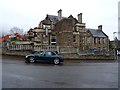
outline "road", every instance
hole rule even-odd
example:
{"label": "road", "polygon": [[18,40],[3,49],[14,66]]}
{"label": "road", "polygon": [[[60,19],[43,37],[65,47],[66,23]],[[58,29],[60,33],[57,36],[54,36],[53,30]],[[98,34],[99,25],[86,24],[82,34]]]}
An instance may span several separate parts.
{"label": "road", "polygon": [[97,63],[91,62],[86,63],[82,62],[82,63],[78,61],[79,62],[74,62],[72,61],[70,62],[66,60],[63,64],[59,65],[55,65],[46,63],[35,63],[27,64],[24,62],[24,58],[18,57],[9,57],[3,56],[2,61],[2,88],[118,88],[118,62],[105,62]]}

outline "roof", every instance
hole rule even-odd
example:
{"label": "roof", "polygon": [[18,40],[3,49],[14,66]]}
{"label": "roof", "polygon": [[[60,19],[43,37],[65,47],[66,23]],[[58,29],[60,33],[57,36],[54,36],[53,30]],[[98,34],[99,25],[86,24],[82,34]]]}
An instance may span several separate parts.
{"label": "roof", "polygon": [[94,29],[87,29],[87,31],[89,31],[92,35],[94,37],[108,37],[102,30]]}
{"label": "roof", "polygon": [[51,24],[51,20],[50,19],[47,19],[42,21],[44,23],[42,24],[46,24],[50,25]]}
{"label": "roof", "polygon": [[58,21],[58,16],[52,15],[47,15],[47,19],[48,17],[51,21],[55,22],[53,21]]}
{"label": "roof", "polygon": [[72,19],[73,25],[76,23],[78,23],[77,19],[75,18],[71,15],[67,18]]}
{"label": "roof", "polygon": [[[57,21],[58,23],[58,16],[53,15],[49,15],[47,14],[46,18],[43,20],[50,20],[51,21],[55,24]],[[66,17],[62,17],[62,19],[64,18],[68,18]]]}

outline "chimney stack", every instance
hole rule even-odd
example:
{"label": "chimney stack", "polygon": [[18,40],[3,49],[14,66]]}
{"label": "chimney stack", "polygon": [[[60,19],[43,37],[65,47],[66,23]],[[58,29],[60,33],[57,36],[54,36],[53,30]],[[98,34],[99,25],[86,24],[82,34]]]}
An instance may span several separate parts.
{"label": "chimney stack", "polygon": [[61,20],[62,18],[62,12],[61,8],[58,12],[58,20]]}
{"label": "chimney stack", "polygon": [[82,23],[82,13],[78,14],[78,22],[81,23]]}
{"label": "chimney stack", "polygon": [[98,30],[102,30],[102,25],[99,25],[98,28]]}

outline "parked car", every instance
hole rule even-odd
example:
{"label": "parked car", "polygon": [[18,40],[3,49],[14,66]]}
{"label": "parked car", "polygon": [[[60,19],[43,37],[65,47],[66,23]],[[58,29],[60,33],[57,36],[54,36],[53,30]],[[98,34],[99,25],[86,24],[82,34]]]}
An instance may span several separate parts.
{"label": "parked car", "polygon": [[45,51],[47,52],[38,53],[40,52],[32,54],[26,56],[25,58],[26,62],[32,63],[37,62],[47,62],[52,63],[56,65],[57,65],[64,61],[64,59],[62,57],[55,53],[51,51]]}

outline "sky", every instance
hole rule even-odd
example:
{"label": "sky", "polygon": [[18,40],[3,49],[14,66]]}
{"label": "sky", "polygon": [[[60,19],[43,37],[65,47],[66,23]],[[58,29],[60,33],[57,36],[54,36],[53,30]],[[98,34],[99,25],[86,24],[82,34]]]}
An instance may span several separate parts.
{"label": "sky", "polygon": [[0,23],[1,31],[4,32],[9,33],[10,29],[14,27],[17,27],[23,29],[25,33],[26,32],[31,28],[37,27],[40,21],[44,19],[46,16],[46,14],[55,15],[57,16],[58,15],[57,11],[60,9],[62,9],[62,16],[67,17],[72,14],[76,19],[79,13],[83,13],[83,23],[86,23],[86,28],[90,28],[97,29],[98,27],[98,25],[103,25],[103,31],[109,36],[110,40],[113,40],[113,32],[118,32],[118,4],[119,0],[0,0]]}

